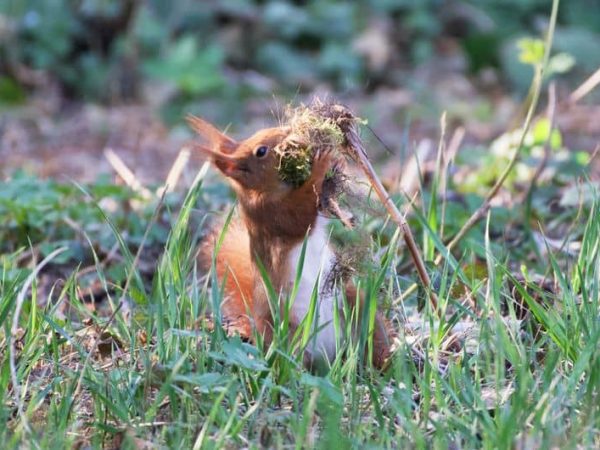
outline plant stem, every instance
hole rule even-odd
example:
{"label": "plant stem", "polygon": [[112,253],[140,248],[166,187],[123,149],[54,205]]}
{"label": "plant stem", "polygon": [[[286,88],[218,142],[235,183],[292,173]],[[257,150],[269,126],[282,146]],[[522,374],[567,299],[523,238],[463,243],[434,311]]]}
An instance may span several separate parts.
{"label": "plant stem", "polygon": [[367,177],[376,194],[384,205],[391,217],[401,230],[404,240],[416,267],[420,279],[423,285],[428,292],[432,308],[438,314],[438,300],[436,295],[432,288],[429,276],[427,272],[420,253],[408,224],[390,197],[373,168],[367,156],[363,145],[354,127],[352,127],[346,131],[346,137],[348,145],[354,149],[355,159]]}

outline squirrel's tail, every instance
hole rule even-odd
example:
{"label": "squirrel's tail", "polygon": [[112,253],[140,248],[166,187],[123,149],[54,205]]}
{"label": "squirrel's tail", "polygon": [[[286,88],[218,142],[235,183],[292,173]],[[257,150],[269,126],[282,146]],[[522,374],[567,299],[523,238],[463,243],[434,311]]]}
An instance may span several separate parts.
{"label": "squirrel's tail", "polygon": [[[230,222],[216,256],[215,266],[219,287],[223,285],[225,279],[223,300],[221,311],[224,324],[229,333],[238,333],[242,338],[250,339],[252,335],[252,328],[249,315],[252,310],[253,282],[253,270],[249,247],[249,237],[246,229],[239,219],[235,218]],[[216,245],[222,230],[221,224],[217,224],[206,239],[200,253],[200,263],[206,269],[210,268]]]}

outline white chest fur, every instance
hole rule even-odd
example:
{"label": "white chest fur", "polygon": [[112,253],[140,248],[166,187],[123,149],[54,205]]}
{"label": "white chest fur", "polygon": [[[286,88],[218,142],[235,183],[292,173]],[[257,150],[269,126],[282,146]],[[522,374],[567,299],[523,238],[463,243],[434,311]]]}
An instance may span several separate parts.
{"label": "white chest fur", "polygon": [[[335,256],[328,244],[329,240],[329,235],[327,227],[328,220],[319,216],[307,240],[302,274],[297,287],[297,294],[291,309],[292,316],[300,323],[305,317],[309,311],[312,295],[318,282],[317,292],[316,315],[313,331],[319,329],[318,333],[308,345],[307,352],[311,360],[325,356],[331,361],[335,357],[336,339],[333,321],[334,317],[334,309],[338,307],[335,293],[333,289],[322,289],[335,262]],[[290,279],[291,286],[294,282],[303,246],[302,242],[292,250],[289,255]]]}

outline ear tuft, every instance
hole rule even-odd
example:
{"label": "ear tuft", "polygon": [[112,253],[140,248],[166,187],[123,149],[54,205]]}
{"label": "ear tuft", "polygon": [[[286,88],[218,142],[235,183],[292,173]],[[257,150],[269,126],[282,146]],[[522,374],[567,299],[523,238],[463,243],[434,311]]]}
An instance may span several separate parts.
{"label": "ear tuft", "polygon": [[220,147],[222,151],[233,151],[237,145],[236,141],[227,136],[210,123],[198,117],[189,114],[186,119],[191,128],[214,146]]}

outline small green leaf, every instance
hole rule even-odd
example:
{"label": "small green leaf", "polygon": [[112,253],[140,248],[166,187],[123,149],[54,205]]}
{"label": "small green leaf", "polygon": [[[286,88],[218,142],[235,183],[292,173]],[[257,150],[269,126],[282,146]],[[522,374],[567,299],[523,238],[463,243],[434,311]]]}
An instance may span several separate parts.
{"label": "small green leaf", "polygon": [[263,371],[268,369],[263,360],[261,359],[256,347],[243,343],[238,339],[232,339],[232,340],[224,342],[222,348],[222,353],[211,352],[211,356],[215,359],[223,362],[228,365],[236,366],[253,372],[259,371]]}
{"label": "small green leaf", "polygon": [[541,39],[523,38],[517,41],[517,46],[520,51],[519,55],[519,59],[523,64],[536,65],[541,64],[543,60],[545,47],[544,43]]}
{"label": "small green leaf", "polygon": [[589,163],[590,159],[590,155],[588,152],[584,151],[577,151],[579,152],[575,152],[575,159],[576,163],[583,166],[587,166]]}
{"label": "small green leaf", "polygon": [[550,139],[549,143],[552,150],[559,150],[562,146],[562,136],[559,130],[555,128],[551,130],[551,124],[549,119],[543,118],[538,121],[534,126],[532,130],[533,139],[535,144],[540,145],[544,145],[549,137]]}
{"label": "small green leaf", "polygon": [[343,397],[340,391],[331,381],[326,378],[311,375],[307,373],[302,373],[300,382],[305,385],[310,387],[319,389],[320,394],[324,395],[328,400],[337,405],[343,405]]}
{"label": "small green leaf", "polygon": [[571,70],[575,64],[576,60],[572,55],[563,52],[552,56],[549,60],[547,69],[549,74],[560,74],[565,73]]}

